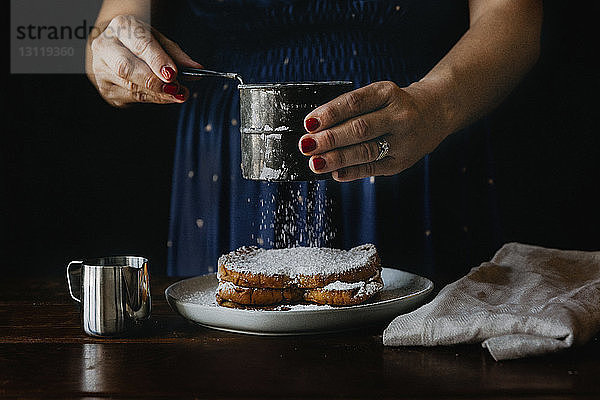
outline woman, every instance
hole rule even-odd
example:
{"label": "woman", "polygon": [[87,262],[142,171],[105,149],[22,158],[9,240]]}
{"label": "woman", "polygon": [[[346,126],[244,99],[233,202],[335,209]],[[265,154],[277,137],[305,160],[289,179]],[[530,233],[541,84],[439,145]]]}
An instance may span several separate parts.
{"label": "woman", "polygon": [[[485,123],[473,124],[500,103],[537,60],[543,11],[540,0],[400,1],[265,0],[250,2],[239,0],[204,1],[188,0],[196,32],[194,37],[201,64],[191,59],[180,47],[150,27],[144,2],[105,1],[97,19],[100,34],[90,39],[87,63],[90,78],[107,102],[120,107],[134,102],[183,103],[179,120],[170,224],[168,273],[188,276],[214,271],[218,255],[244,245],[257,244],[263,246],[316,245],[348,248],[366,242],[376,243],[384,263],[430,275],[435,265],[468,269],[499,246],[501,239],[493,188],[493,161],[487,148]],[[201,67],[238,73],[248,82],[351,80],[356,89],[312,111],[305,119],[306,132],[298,146],[315,174],[332,173],[334,181],[288,184],[247,181],[240,176],[239,119],[239,98],[234,82],[210,78],[186,88],[176,75],[182,66]],[[443,149],[433,152],[444,141]]]}

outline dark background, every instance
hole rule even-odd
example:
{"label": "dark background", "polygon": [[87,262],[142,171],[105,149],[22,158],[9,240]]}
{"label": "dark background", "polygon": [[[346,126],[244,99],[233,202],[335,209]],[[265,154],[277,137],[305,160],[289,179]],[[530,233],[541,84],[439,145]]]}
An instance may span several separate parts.
{"label": "dark background", "polygon": [[[108,254],[139,254],[150,258],[152,273],[165,272],[171,174],[178,106],[147,105],[115,110],[103,102],[84,75],[10,75],[6,63],[3,117],[8,123],[2,134],[1,200],[3,205],[2,273],[12,275],[62,275],[69,260]],[[491,116],[497,188],[505,241],[517,241],[551,247],[594,250],[600,250],[600,197],[598,189],[600,178],[600,142],[596,122],[600,81],[594,53],[598,51],[597,16],[593,3],[546,2],[542,56],[537,65],[513,93]]]}

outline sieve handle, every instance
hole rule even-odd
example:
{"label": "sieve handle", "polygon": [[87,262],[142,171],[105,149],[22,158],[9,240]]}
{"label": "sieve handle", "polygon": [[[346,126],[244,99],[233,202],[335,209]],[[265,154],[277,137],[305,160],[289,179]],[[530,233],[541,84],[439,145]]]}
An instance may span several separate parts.
{"label": "sieve handle", "polygon": [[237,80],[240,84],[244,83],[240,75],[236,73],[224,72],[220,72],[203,69],[193,68],[187,68],[182,68],[179,72],[179,76],[180,76],[188,80],[197,80],[204,77],[220,77]]}

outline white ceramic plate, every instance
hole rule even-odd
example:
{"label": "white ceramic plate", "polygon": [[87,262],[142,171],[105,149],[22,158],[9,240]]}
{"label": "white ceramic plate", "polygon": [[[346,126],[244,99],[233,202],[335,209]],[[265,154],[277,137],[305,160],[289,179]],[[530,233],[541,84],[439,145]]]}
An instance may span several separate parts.
{"label": "white ceramic plate", "polygon": [[209,328],[235,332],[262,335],[287,335],[312,334],[351,329],[378,323],[388,322],[398,315],[409,311],[424,302],[427,296],[433,289],[433,284],[429,279],[404,271],[383,267],[382,276],[384,287],[376,299],[359,305],[344,307],[337,307],[313,305],[301,305],[291,306],[289,310],[256,310],[236,309],[218,306],[215,300],[215,292],[217,285],[216,273],[187,279],[174,283],[165,290],[166,299],[172,308],[188,320]]}

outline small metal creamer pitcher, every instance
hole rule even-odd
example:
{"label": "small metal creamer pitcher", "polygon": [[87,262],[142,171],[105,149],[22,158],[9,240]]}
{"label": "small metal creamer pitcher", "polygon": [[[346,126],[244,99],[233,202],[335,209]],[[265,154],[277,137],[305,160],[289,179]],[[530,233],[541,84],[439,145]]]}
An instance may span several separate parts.
{"label": "small metal creamer pitcher", "polygon": [[151,313],[151,303],[150,284],[147,258],[131,256],[113,256],[70,262],[67,267],[66,272],[69,291],[72,298],[82,305],[82,318],[84,331],[90,336],[121,336],[127,333],[140,322],[149,318]]}

